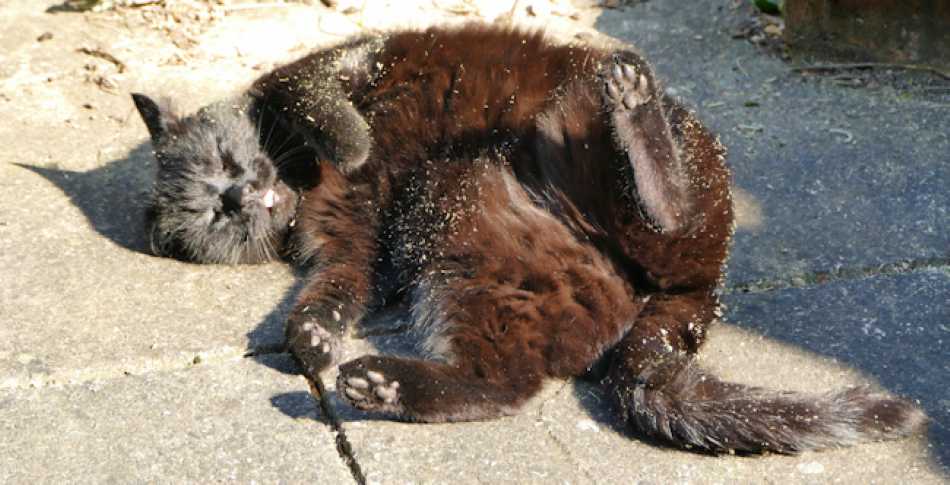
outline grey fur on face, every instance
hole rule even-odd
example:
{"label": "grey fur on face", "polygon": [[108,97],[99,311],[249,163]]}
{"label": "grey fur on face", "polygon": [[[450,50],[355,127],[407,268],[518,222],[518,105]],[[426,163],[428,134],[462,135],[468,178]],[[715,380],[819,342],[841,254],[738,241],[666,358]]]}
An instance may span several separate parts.
{"label": "grey fur on face", "polygon": [[256,263],[276,259],[280,254],[296,205],[297,195],[277,177],[277,165],[267,154],[261,144],[262,127],[252,119],[247,98],[213,104],[188,117],[180,118],[168,107],[139,94],[132,96],[151,136],[157,162],[156,179],[151,192],[146,221],[146,229],[154,253],[188,261],[207,263]]}

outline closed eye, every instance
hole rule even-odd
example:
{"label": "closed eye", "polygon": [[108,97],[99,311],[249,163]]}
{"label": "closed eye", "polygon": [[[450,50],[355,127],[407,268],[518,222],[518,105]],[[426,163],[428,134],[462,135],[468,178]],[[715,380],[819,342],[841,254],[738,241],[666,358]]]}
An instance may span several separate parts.
{"label": "closed eye", "polygon": [[223,212],[220,208],[214,208],[209,210],[209,214],[205,217],[209,221],[206,223],[210,226],[217,226],[222,224],[225,222],[226,218]]}
{"label": "closed eye", "polygon": [[232,178],[237,178],[243,176],[245,172],[244,168],[239,165],[235,160],[232,151],[223,151],[221,154],[222,169]]}

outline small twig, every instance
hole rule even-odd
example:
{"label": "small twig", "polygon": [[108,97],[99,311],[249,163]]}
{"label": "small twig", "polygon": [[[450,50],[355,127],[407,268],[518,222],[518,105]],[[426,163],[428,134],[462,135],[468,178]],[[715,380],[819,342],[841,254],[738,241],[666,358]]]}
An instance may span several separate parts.
{"label": "small twig", "polygon": [[166,0],[140,0],[138,1],[133,1],[130,3],[119,5],[126,8],[139,8],[147,6],[164,5]]}
{"label": "small twig", "polygon": [[76,50],[78,52],[105,60],[115,65],[119,73],[123,73],[127,66],[121,61],[115,57],[113,55],[99,49],[95,49],[86,47],[83,47]]}
{"label": "small twig", "polygon": [[818,64],[813,65],[801,66],[790,68],[794,72],[821,71],[828,71],[852,69],[873,69],[877,68],[890,69],[913,70],[927,72],[938,76],[946,80],[950,80],[950,74],[939,69],[928,66],[915,64],[888,63],[867,62],[863,63]]}
{"label": "small twig", "polygon": [[748,78],[749,76],[748,72],[744,69],[740,61],[740,58],[736,57],[735,62],[735,64],[737,68],[744,76]]}
{"label": "small twig", "polygon": [[846,143],[850,143],[854,139],[854,135],[849,131],[844,129],[838,128],[831,128],[828,130],[830,133],[844,135],[846,138],[841,142]]}
{"label": "small twig", "polygon": [[[327,390],[320,376],[316,374],[310,375],[305,369],[303,375],[308,384],[311,396],[316,400],[320,410],[333,430],[336,434],[336,444],[338,453],[349,469],[355,481],[361,485],[366,483],[365,476],[358,463],[354,460],[352,447],[345,435],[342,425],[336,417],[330,404]],[[298,362],[303,368],[302,363]]]}

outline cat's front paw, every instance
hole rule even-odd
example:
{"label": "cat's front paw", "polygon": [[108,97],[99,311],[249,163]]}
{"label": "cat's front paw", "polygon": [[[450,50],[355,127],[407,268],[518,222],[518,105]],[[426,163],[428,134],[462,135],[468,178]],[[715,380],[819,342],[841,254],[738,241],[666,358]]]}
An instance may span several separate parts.
{"label": "cat's front paw", "polygon": [[400,403],[400,384],[398,380],[386,375],[379,365],[382,359],[370,356],[366,356],[341,365],[337,384],[337,390],[340,396],[356,408],[366,411],[388,412],[400,414],[402,407]]}
{"label": "cat's front paw", "polygon": [[317,319],[304,315],[297,318],[292,317],[288,322],[288,337],[290,350],[297,357],[307,374],[316,374],[336,363],[339,359],[340,351],[340,344],[339,337],[335,335],[322,326]]}
{"label": "cat's front paw", "polygon": [[607,71],[604,76],[605,80],[604,97],[605,103],[611,111],[623,110],[633,110],[647,104],[653,99],[652,90],[647,76],[637,70],[634,65],[617,60]]}

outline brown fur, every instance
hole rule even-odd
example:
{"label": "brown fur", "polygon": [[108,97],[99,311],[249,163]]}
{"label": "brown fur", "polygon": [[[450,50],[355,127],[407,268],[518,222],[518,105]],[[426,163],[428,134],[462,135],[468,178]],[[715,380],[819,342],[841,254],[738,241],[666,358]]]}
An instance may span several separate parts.
{"label": "brown fur", "polygon": [[[369,124],[373,144],[366,159],[345,167],[347,175],[325,162],[320,185],[303,194],[298,216],[299,252],[314,267],[288,323],[289,346],[310,374],[335,362],[339,334],[347,323],[362,318],[380,281],[374,271],[380,258],[392,261],[392,274],[411,289],[414,325],[431,360],[368,356],[341,365],[338,392],[355,406],[424,421],[483,419],[514,411],[546,378],[584,375],[605,355],[609,366],[606,382],[624,418],[635,428],[678,444],[716,451],[731,449],[789,451],[906,434],[920,422],[919,411],[902,401],[853,390],[851,397],[801,398],[728,384],[700,374],[692,360],[719,308],[716,295],[732,232],[733,214],[723,148],[691,114],[662,95],[648,66],[636,53],[547,44],[540,34],[472,26],[459,30],[434,29],[393,34],[368,59],[381,69],[348,86],[348,99]],[[316,57],[303,59],[259,80],[254,91],[262,102],[301,124],[313,104],[305,100]],[[881,405],[895,411],[877,421],[854,424],[853,415]],[[803,425],[801,412],[820,417]],[[828,431],[837,425],[851,434]]]}

